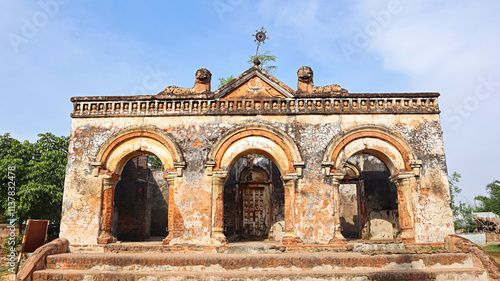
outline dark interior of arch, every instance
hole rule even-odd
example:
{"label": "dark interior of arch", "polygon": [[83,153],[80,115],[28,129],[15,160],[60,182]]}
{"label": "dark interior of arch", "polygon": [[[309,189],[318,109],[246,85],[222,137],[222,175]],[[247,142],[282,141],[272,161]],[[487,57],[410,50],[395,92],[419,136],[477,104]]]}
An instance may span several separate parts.
{"label": "dark interior of arch", "polygon": [[367,154],[361,154],[350,157],[346,162],[356,167],[359,172],[359,176],[354,178],[350,172],[341,182],[339,190],[341,209],[341,224],[342,234],[347,238],[359,238],[373,240],[390,240],[396,238],[399,227],[397,197],[397,190],[395,184],[390,181],[391,174],[384,162],[377,157]]}
{"label": "dark interior of arch", "polygon": [[159,240],[167,236],[168,214],[168,195],[169,189],[167,181],[163,177],[163,168],[160,160],[156,156],[144,154],[134,157],[127,162],[121,174],[121,177],[115,188],[113,224],[113,235],[120,241],[132,241]]}
{"label": "dark interior of arch", "polygon": [[262,155],[256,154],[248,154],[238,159],[229,171],[228,177],[224,186],[224,233],[228,241],[259,240],[266,240],[281,241],[284,234],[284,188],[279,169],[272,160]]}

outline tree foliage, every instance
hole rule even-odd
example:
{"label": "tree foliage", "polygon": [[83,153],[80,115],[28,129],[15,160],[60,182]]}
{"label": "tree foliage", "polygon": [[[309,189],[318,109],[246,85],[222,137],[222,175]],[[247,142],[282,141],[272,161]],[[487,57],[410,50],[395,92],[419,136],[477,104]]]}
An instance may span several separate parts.
{"label": "tree foliage", "polygon": [[[266,51],[265,53],[259,53],[258,52],[257,57],[261,63],[260,67],[266,71],[272,74],[278,67],[269,63],[274,62],[275,62],[277,58],[274,54],[273,56],[270,51]],[[219,84],[218,86],[219,88],[234,79],[233,75],[230,75],[232,76],[219,78]],[[253,65],[255,56],[250,55],[249,57],[248,64]]]}
{"label": "tree foliage", "polygon": [[458,185],[461,178],[461,174],[454,172],[449,178],[451,205],[453,211],[455,230],[462,230],[466,232],[471,232],[476,228],[476,224],[473,215],[473,208],[466,203],[459,201],[457,203],[456,197],[463,191]]}
{"label": "tree foliage", "polygon": [[[266,51],[265,53],[259,53],[258,52],[257,57],[261,63],[260,67],[270,73],[274,73],[274,71],[279,67],[272,65],[270,65],[271,62],[275,62],[277,57],[274,55],[272,55],[270,51]],[[249,56],[250,58],[248,62],[248,64],[253,65],[255,56]]]}
{"label": "tree foliage", "polygon": [[461,178],[461,174],[460,174],[455,171],[449,178],[448,181],[449,181],[450,193],[451,205],[453,209],[453,212],[454,216],[457,215],[456,211],[458,211],[454,208],[455,204],[455,197],[462,192],[462,190],[459,186],[458,188],[458,182],[459,184]]}
{"label": "tree foliage", "polygon": [[500,182],[499,180],[495,180],[486,186],[487,193],[488,191],[488,196],[476,196],[475,199],[476,200],[480,202],[480,206],[478,206],[478,211],[485,212],[492,212],[496,214],[500,214]]}
{"label": "tree foliage", "polygon": [[[69,141],[69,138],[64,136],[58,137],[50,133],[38,134],[39,139],[34,144],[27,141],[21,142],[11,137],[9,133],[0,136],[0,176],[2,184],[0,191],[0,215],[4,221],[10,219],[10,214],[7,207],[8,197],[8,183],[14,181],[15,183],[15,218],[21,223],[27,219],[48,219],[52,222],[58,224],[60,220],[64,181]],[[9,170],[14,169],[10,175],[15,177],[9,178]]]}
{"label": "tree foliage", "polygon": [[228,77],[225,77],[219,78],[219,84],[218,86],[219,88],[228,83],[232,80],[234,79],[233,75],[232,75]]}
{"label": "tree foliage", "polygon": [[155,169],[163,169],[163,165],[161,161],[157,156],[153,155],[148,155],[148,160],[147,164],[148,168],[152,170]]}

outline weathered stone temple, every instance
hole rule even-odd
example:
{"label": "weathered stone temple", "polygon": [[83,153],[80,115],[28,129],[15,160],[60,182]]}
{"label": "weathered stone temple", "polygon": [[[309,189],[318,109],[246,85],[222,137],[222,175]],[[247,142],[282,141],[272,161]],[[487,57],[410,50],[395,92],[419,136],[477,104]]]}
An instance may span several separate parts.
{"label": "weathered stone temple", "polygon": [[[442,243],[447,235],[454,231],[441,126],[439,116],[438,93],[351,93],[337,85],[314,86],[312,68],[302,66],[298,71],[297,90],[290,88],[262,69],[257,62],[254,66],[221,88],[211,92],[211,73],[205,69],[197,70],[194,88],[170,86],[156,95],[74,97],[69,153],[64,193],[61,235],[75,245],[91,245],[111,243],[118,241],[141,241],[160,236],[165,245],[191,244],[198,245],[217,245],[240,240],[276,240],[286,244],[337,244],[354,239],[400,241],[407,243]],[[160,164],[153,168],[154,159]]]}

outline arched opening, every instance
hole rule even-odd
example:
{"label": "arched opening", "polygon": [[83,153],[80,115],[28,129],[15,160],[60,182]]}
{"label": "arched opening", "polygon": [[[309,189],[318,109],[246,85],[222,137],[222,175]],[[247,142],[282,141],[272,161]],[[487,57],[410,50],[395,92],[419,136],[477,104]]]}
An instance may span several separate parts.
{"label": "arched opening", "polygon": [[[302,168],[304,164],[297,146],[290,137],[284,132],[268,125],[255,123],[236,127],[230,130],[220,137],[209,153],[207,164],[208,172],[213,175],[212,180],[212,228],[211,237],[224,244],[227,240],[225,233],[224,218],[224,186],[227,180],[233,165],[242,157],[249,154],[257,154],[265,156],[273,162],[276,167],[275,170],[279,171],[283,186],[284,208],[284,230],[285,234],[281,242],[286,241],[291,243],[300,240],[294,235],[295,183],[296,178],[302,174]],[[272,180],[277,173],[268,174],[268,179]],[[268,232],[272,233],[273,227],[269,221],[270,229]],[[233,183],[240,180],[238,177]],[[278,241],[279,238],[272,238]],[[277,219],[273,218],[276,223]]]}
{"label": "arched opening", "polygon": [[406,140],[396,133],[380,126],[364,126],[352,129],[332,139],[326,148],[323,160],[325,174],[333,177],[335,210],[334,217],[336,226],[334,236],[336,240],[341,241],[345,239],[344,235],[350,238],[361,238],[375,240],[391,240],[395,238],[399,240],[409,242],[414,241],[414,220],[411,196],[411,180],[418,172],[411,167],[418,168],[418,162]]}
{"label": "arched opening", "polygon": [[[157,128],[149,127],[133,127],[117,133],[103,143],[93,163],[95,167],[94,173],[102,176],[102,188],[101,223],[99,236],[96,241],[100,244],[106,244],[116,241],[116,235],[120,234],[122,240],[134,241],[147,239],[153,235],[164,231],[155,229],[163,228],[164,219],[159,226],[155,224],[156,216],[151,219],[150,213],[156,214],[156,212],[164,214],[161,208],[152,210],[148,206],[153,198],[168,202],[171,197],[167,189],[163,188],[161,198],[150,192],[144,183],[154,179],[157,185],[166,186],[174,186],[175,179],[182,176],[183,169],[186,165],[180,148],[170,135]],[[120,215],[123,219],[126,207],[120,207],[120,200],[127,202],[130,209],[135,210],[146,210],[136,214],[137,219],[131,220],[136,223],[145,225],[142,227],[138,227],[133,231],[124,231],[124,226],[120,224]],[[153,155],[158,158],[150,158],[150,165],[164,168],[163,172],[153,173],[153,176],[145,176],[150,172],[143,172],[142,178],[137,178],[137,166],[141,169],[148,169],[148,160],[135,160],[129,165],[130,160],[142,155]],[[124,187],[115,201],[115,191],[120,178],[120,187],[127,183],[132,186],[128,189]],[[174,233],[176,223],[170,218],[170,233]],[[127,164],[133,172],[129,173],[124,169]],[[128,201],[119,198],[132,197]],[[163,207],[167,203],[154,204]],[[143,196],[147,199],[145,204]],[[150,186],[149,190],[155,190]],[[152,222],[154,226],[150,227]],[[158,174],[157,178],[154,174]]]}
{"label": "arched opening", "polygon": [[119,241],[144,241],[149,240],[160,241],[167,236],[168,216],[168,205],[169,187],[164,175],[164,168],[160,159],[154,155],[142,154],[133,157],[127,161],[122,170],[120,178],[115,187],[113,224],[112,229],[112,234]]}
{"label": "arched opening", "polygon": [[281,178],[281,174],[275,163],[269,158],[263,155],[251,153],[243,156],[236,160],[229,171],[224,187],[224,234],[229,242],[240,241],[260,241],[264,240],[277,241],[281,241],[285,233],[285,220],[284,207],[285,203],[283,182]]}
{"label": "arched opening", "polygon": [[348,158],[344,166],[344,178],[340,181],[339,190],[341,234],[346,238],[373,240],[391,240],[396,238],[399,233],[398,200],[398,195],[396,185],[390,180],[391,174],[389,169],[384,161],[367,151],[362,151]]}

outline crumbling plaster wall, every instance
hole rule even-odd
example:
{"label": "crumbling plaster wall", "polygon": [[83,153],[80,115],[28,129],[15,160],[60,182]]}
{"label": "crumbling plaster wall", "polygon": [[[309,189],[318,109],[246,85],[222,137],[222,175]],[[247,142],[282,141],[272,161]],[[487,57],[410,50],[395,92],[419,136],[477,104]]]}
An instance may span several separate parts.
{"label": "crumbling plaster wall", "polygon": [[449,192],[441,128],[438,115],[396,114],[370,115],[353,114],[349,115],[271,115],[245,116],[196,116],[140,117],[73,118],[63,205],[63,216],[61,226],[61,237],[68,238],[73,244],[95,244],[99,229],[101,177],[93,177],[91,164],[101,145],[114,134],[127,128],[136,126],[157,127],[171,134],[181,149],[187,164],[175,188],[175,206],[168,206],[178,208],[184,222],[184,232],[181,240],[210,245],[211,219],[211,192],[212,178],[208,175],[204,165],[210,150],[223,133],[237,126],[243,126],[251,122],[267,124],[288,134],[295,142],[305,163],[303,176],[296,181],[295,198],[295,234],[308,243],[327,243],[332,237],[334,232],[333,207],[333,190],[331,178],[322,174],[322,160],[328,143],[338,134],[363,125],[374,125],[386,128],[406,139],[417,159],[423,160],[420,177],[411,179],[416,242],[442,242],[445,236],[453,231],[453,223],[449,200]]}

